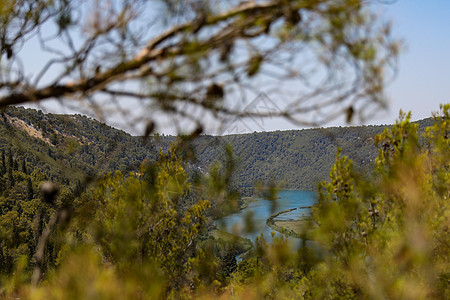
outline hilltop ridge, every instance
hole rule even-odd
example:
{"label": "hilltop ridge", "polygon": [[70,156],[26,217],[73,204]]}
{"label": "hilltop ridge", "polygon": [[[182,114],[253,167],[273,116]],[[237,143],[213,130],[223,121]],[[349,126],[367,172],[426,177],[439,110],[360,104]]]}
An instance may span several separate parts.
{"label": "hilltop ridge", "polygon": [[[192,172],[206,172],[216,161],[227,162],[226,145],[230,145],[233,150],[233,162],[234,170],[231,177],[232,186],[242,191],[252,187],[258,182],[268,184],[272,182],[281,183],[284,188],[308,190],[315,190],[318,182],[328,178],[329,171],[334,162],[337,148],[342,148],[342,153],[352,159],[357,170],[364,174],[370,173],[372,163],[378,152],[373,141],[375,135],[382,132],[385,126],[369,126],[338,127],[266,132],[218,136],[202,135],[190,142],[196,158],[195,162],[190,163]],[[118,170],[124,172],[136,170],[143,160],[156,160],[160,148],[166,149],[171,142],[177,139],[173,136],[155,137],[145,140],[81,115],[67,115],[45,114],[41,111],[19,107],[9,107],[1,112],[0,125],[0,150],[11,151],[16,158],[24,158],[27,164],[44,172],[49,180],[69,181],[78,180],[84,175],[92,176],[98,174]],[[421,129],[432,123],[431,119],[425,119],[418,122]]]}

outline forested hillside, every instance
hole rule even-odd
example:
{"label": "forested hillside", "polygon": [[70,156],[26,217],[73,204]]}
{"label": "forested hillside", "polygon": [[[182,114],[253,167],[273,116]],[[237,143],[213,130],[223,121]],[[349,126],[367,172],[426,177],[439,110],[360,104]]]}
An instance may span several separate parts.
{"label": "forested hillside", "polygon": [[[108,288],[100,292],[131,299],[136,291],[151,298],[160,294],[178,300],[182,294],[208,293],[243,298],[245,291],[283,298],[305,295],[312,299],[333,298],[357,298],[361,295],[370,295],[373,299],[394,298],[405,289],[396,282],[408,280],[412,286],[428,286],[425,290],[413,290],[424,298],[448,298],[448,136],[448,106],[442,106],[444,117],[436,116],[432,126],[424,129],[429,120],[411,125],[408,115],[401,115],[400,121],[389,129],[375,126],[245,134],[221,137],[202,136],[168,147],[175,137],[165,136],[149,138],[135,137],[82,116],[58,116],[22,108],[10,108],[2,112],[0,152],[0,281],[6,282],[0,293],[4,295],[29,295],[38,284],[43,294],[63,295],[69,290],[80,299],[100,297],[86,295],[93,285]],[[311,218],[303,223],[302,239],[313,239],[319,247],[313,251],[305,242],[298,251],[290,252],[286,238],[275,239],[270,245],[260,236],[252,246],[250,241],[216,231],[213,219],[230,208],[236,208],[236,188],[245,193],[254,182],[284,181],[285,187],[312,189],[316,181],[327,178],[318,187],[318,203],[313,207]],[[367,278],[374,274],[380,279],[393,274],[387,266],[395,268],[396,276],[393,281],[377,280],[373,289]],[[363,175],[373,171],[378,177],[366,179]],[[238,262],[235,254],[247,252],[242,261]],[[250,214],[245,226],[251,230],[252,219]],[[88,178],[96,178],[87,190]],[[355,163],[343,156],[342,152],[352,157]],[[433,247],[417,247],[417,242]],[[344,149],[335,157],[338,147]]]}
{"label": "forested hillside", "polygon": [[[39,236],[57,210],[67,207],[76,207],[75,198],[85,191],[92,178],[110,171],[135,171],[144,159],[154,159],[157,153],[154,147],[143,147],[142,141],[121,131],[80,115],[73,116],[45,114],[40,111],[29,109],[9,107],[1,112],[0,119],[0,270],[4,273],[10,273],[16,260],[22,256],[31,258],[37,251]],[[58,243],[53,240],[48,243],[41,263],[43,268],[54,264],[57,256]],[[52,199],[58,193],[58,199]]]}
{"label": "forested hillside", "polygon": [[[31,173],[38,173],[46,179],[74,186],[87,177],[118,170],[123,172],[136,171],[143,160],[155,160],[161,147],[164,151],[176,137],[160,135],[147,139],[130,135],[122,131],[81,115],[66,115],[46,114],[37,110],[11,107],[2,112],[0,127],[0,149],[8,161],[12,158],[16,165],[16,170],[23,166]],[[265,185],[272,183],[280,184],[285,188],[308,190],[315,190],[318,182],[326,179],[335,160],[335,155],[338,147],[342,148],[342,153],[352,159],[357,170],[364,174],[369,174],[378,151],[374,144],[374,136],[382,132],[384,126],[356,126],[253,133],[223,136],[224,137],[203,135],[198,137],[191,142],[191,146],[195,153],[195,159],[189,164],[188,171],[207,172],[215,162],[224,162],[231,159],[226,153],[227,145],[231,146],[233,165],[232,186],[244,192],[258,183]],[[418,122],[420,130],[431,123],[431,118]]]}
{"label": "forested hillside", "polygon": [[364,127],[317,129],[298,130],[256,133],[221,137],[204,137],[197,142],[198,156],[203,163],[207,164],[212,162],[219,157],[224,157],[224,144],[231,144],[236,162],[233,178],[234,185],[241,187],[253,186],[257,181],[263,184],[276,183],[281,183],[284,188],[311,190],[316,189],[318,182],[327,178],[330,168],[334,162],[337,148],[341,147],[344,153],[354,160],[356,166],[365,171],[378,153],[374,145],[374,136],[382,131],[382,127],[369,126]]}
{"label": "forested hillside", "polygon": [[[374,140],[375,135],[383,132],[385,126],[355,126],[353,127],[339,127],[255,133],[223,136],[224,137],[203,136],[194,142],[198,158],[203,166],[207,166],[218,159],[227,160],[226,145],[231,145],[235,161],[232,179],[232,184],[240,189],[253,186],[258,183],[265,185],[272,183],[280,184],[285,188],[307,190],[316,190],[317,183],[328,178],[330,169],[335,161],[337,148],[342,148],[342,154],[347,156],[354,161],[354,167],[362,174],[370,174],[373,167],[373,162],[378,153]],[[419,122],[419,132],[432,123],[432,119],[426,119]]]}
{"label": "forested hillside", "polygon": [[29,109],[11,107],[1,112],[0,125],[0,150],[19,165],[25,165],[30,172],[41,173],[45,179],[72,185],[86,176],[92,176],[116,170],[125,171],[136,170],[144,159],[155,159],[157,152],[154,146],[145,143],[140,139],[84,116],[78,115],[63,115],[45,114],[41,111]]}
{"label": "forested hillside", "polygon": [[[337,0],[191,1],[167,0],[87,1],[65,0],[39,1],[0,1],[0,299],[395,299],[450,299],[450,138],[450,103],[442,103],[438,112],[427,115],[436,99],[448,102],[448,94],[434,63],[413,77],[417,64],[435,56],[420,50],[419,60],[410,60],[406,70],[399,72],[400,55],[405,52],[401,31],[410,33],[411,24],[397,29],[396,21],[411,20],[406,14],[427,12],[428,17],[438,18],[448,7],[431,5],[432,0],[406,11],[386,7],[396,1]],[[220,136],[204,135],[210,121],[230,130],[245,120],[253,120],[246,128],[253,131],[255,120],[279,119],[313,129]],[[412,113],[401,113],[393,126],[373,126],[318,128],[342,119],[353,125],[383,113],[388,121],[394,117],[385,111],[402,107],[418,109],[416,113],[433,118],[411,123]],[[119,114],[130,126],[145,127],[145,137],[134,136],[82,115],[56,115],[17,106],[23,105],[82,112],[111,124]],[[286,192],[311,196],[307,204],[297,197],[285,207],[294,215],[278,212]],[[426,32],[435,33],[435,48],[444,49],[445,35],[431,25]],[[239,215],[239,220],[226,230],[222,220]],[[279,232],[259,231],[258,222]],[[430,84],[442,93],[428,93]],[[302,189],[278,193],[280,188]],[[420,35],[410,41],[425,43]],[[438,61],[446,61],[445,50]],[[164,135],[168,130],[177,136]]]}

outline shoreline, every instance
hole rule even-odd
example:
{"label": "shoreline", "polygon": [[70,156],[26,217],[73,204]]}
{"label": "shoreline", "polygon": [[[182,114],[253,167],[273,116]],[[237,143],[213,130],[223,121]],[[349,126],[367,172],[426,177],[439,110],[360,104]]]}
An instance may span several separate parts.
{"label": "shoreline", "polygon": [[241,203],[239,205],[239,211],[236,212],[238,212],[242,210],[247,208],[251,203],[258,201],[257,197],[253,196],[249,196],[251,197],[242,197],[241,199]]}
{"label": "shoreline", "polygon": [[[237,207],[237,209],[230,211],[225,214],[219,216],[219,217],[213,219],[216,220],[232,214],[238,213],[243,210],[247,208],[251,203],[256,202],[260,200],[268,200],[263,197],[256,195],[252,195],[254,196],[247,196],[241,197],[238,203],[239,207]],[[312,192],[316,193],[316,191],[300,189],[288,189],[284,188],[278,190],[283,191],[297,191],[308,192]],[[280,198],[282,197],[278,196],[273,200],[275,200],[282,199]]]}
{"label": "shoreline", "polygon": [[[265,222],[267,226],[273,230],[278,232],[284,235],[296,238],[300,238],[304,237],[304,230],[306,226],[310,219],[306,216],[299,219],[276,220],[276,218],[281,215],[287,213],[297,210],[306,209],[311,209],[313,206],[300,206],[281,211],[274,214],[267,218]],[[264,198],[255,195],[253,196],[240,197],[239,201],[239,205],[232,211],[214,220],[220,219],[226,216],[234,214],[239,213],[243,210],[248,208],[250,204],[256,202],[260,200],[264,200]],[[306,191],[302,189],[280,189],[280,191],[290,191],[315,192],[313,191]]]}
{"label": "shoreline", "polygon": [[276,213],[272,215],[266,220],[266,224],[272,229],[284,235],[291,237],[298,238],[302,238],[302,230],[309,219],[305,218],[296,220],[292,219],[288,220],[276,220],[276,218],[282,214],[288,213],[298,209],[311,208],[309,207],[296,207]]}
{"label": "shoreline", "polygon": [[[214,228],[208,230],[208,236],[213,239],[223,247],[227,248],[232,249],[233,253],[237,256],[244,254],[251,250],[254,246],[253,242],[249,239],[235,234],[224,231],[220,229],[214,224]],[[250,204],[259,200],[258,198],[254,197],[241,197],[239,202],[239,206],[237,210],[228,213],[223,215],[218,218],[219,219],[232,214],[238,213],[244,209],[246,209]]]}

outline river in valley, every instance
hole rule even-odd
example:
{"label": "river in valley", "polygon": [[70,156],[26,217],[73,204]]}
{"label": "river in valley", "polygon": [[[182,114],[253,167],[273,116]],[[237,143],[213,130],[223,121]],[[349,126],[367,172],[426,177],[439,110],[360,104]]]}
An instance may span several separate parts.
{"label": "river in valley", "polygon": [[279,215],[276,220],[297,219],[310,214],[310,209],[297,209],[300,207],[308,207],[314,204],[317,200],[316,192],[293,190],[283,190],[278,193],[279,198],[273,201],[269,200],[261,199],[251,203],[244,209],[239,212],[224,217],[216,221],[217,227],[222,230],[231,233],[250,239],[254,243],[257,237],[262,233],[269,243],[272,239],[271,233],[273,230],[265,222],[271,216],[276,213],[294,208],[298,208],[290,212]]}

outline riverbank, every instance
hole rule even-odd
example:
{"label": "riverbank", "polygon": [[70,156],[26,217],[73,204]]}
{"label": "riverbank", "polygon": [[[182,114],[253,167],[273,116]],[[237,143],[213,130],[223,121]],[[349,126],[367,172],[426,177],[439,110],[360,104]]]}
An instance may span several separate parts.
{"label": "riverbank", "polygon": [[[237,256],[243,253],[247,252],[253,247],[253,243],[250,239],[242,237],[238,235],[221,230],[216,227],[216,228],[209,230],[208,234],[209,238],[215,241],[218,245],[221,252],[230,252]],[[235,209],[219,217],[222,218],[237,213],[245,209],[252,203],[253,203],[259,200],[254,197],[243,197],[239,199],[238,204]]]}
{"label": "riverbank", "polygon": [[242,210],[248,207],[248,205],[256,201],[258,201],[258,199],[254,197],[242,197],[239,203],[239,210]]}
{"label": "riverbank", "polygon": [[287,213],[300,209],[311,208],[309,207],[303,207],[299,208],[293,208],[276,213],[271,216],[267,219],[266,224],[272,229],[283,234],[290,236],[290,237],[301,238],[306,228],[307,224],[310,220],[308,218],[304,218],[296,220],[292,219],[286,220],[277,220],[276,218],[281,215]]}
{"label": "riverbank", "polygon": [[[273,201],[257,197],[243,197],[235,202],[235,209],[240,211],[233,213],[229,213],[224,217],[216,219],[214,222],[217,228],[231,233],[237,234],[249,239],[254,243],[262,232],[269,243],[272,241],[272,231],[283,231],[283,227],[288,229],[291,236],[300,236],[299,223],[291,223],[294,221],[308,216],[310,211],[309,209],[316,201],[316,197],[315,193],[306,191],[284,190],[279,193],[280,199]],[[286,214],[270,217],[277,212],[283,212],[293,208],[299,209]],[[281,220],[288,220],[291,222],[278,223]]]}

